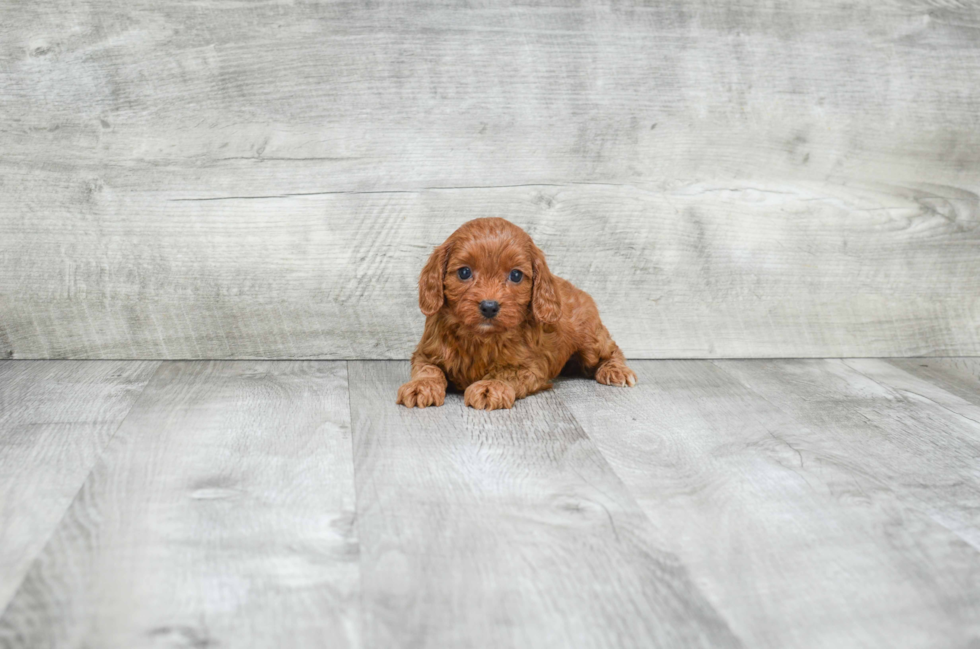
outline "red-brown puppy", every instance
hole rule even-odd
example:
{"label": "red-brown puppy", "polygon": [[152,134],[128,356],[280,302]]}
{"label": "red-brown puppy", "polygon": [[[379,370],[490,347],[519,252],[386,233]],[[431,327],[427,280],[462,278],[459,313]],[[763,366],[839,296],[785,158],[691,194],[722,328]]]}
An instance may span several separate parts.
{"label": "red-brown puppy", "polygon": [[516,400],[548,388],[570,358],[601,384],[632,387],[636,381],[635,373],[626,365],[624,356],[601,322],[596,305],[589,295],[550,273],[543,253],[522,229],[501,218],[481,218],[465,223],[432,253],[419,278],[419,301],[421,310],[427,317],[423,336],[412,357],[411,380],[400,387],[396,402],[412,408],[443,404],[448,380],[464,392],[464,404],[479,409],[511,408]]}

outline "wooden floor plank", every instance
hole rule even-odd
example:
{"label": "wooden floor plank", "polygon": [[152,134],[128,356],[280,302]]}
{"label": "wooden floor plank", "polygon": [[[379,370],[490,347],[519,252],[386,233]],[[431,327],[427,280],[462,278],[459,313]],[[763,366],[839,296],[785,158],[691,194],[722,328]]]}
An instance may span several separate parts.
{"label": "wooden floor plank", "polygon": [[255,362],[176,362],[163,364],[114,438],[0,620],[0,645],[7,647],[140,647],[145,646],[308,647],[357,645],[359,629],[357,559],[346,368],[343,363]]}
{"label": "wooden floor plank", "polygon": [[353,362],[350,369],[351,395],[365,624],[365,647],[508,647],[733,646],[740,643],[694,585],[675,556],[662,548],[664,542],[586,435],[553,394],[545,393],[521,402],[511,411],[482,412],[463,407],[461,395],[448,395],[445,406],[420,411],[394,406],[396,389],[409,373],[406,362]]}
{"label": "wooden floor plank", "polygon": [[869,481],[893,491],[903,502],[959,535],[980,552],[980,435],[980,423],[926,399],[905,393],[869,376],[840,360],[801,361],[720,361],[716,363],[811,428],[834,440],[834,459],[867,475]]}
{"label": "wooden floor plank", "polygon": [[5,608],[36,556],[41,550],[106,445],[158,366],[159,362],[83,361],[0,361],[0,612]]}
{"label": "wooden floor plank", "polygon": [[973,430],[975,439],[980,440],[980,406],[958,395],[970,396],[980,404],[980,393],[970,395],[972,385],[963,381],[958,381],[955,376],[945,376],[940,372],[931,372],[927,367],[925,376],[919,374],[911,367],[907,370],[898,364],[882,359],[844,359],[842,363],[895,392],[894,397],[910,404],[921,402],[929,409],[938,407],[958,415],[967,421],[961,431],[968,436]]}
{"label": "wooden floor plank", "polygon": [[[810,404],[802,399],[817,396],[818,388],[839,378],[823,364],[805,365],[806,385],[793,380],[795,363],[725,363],[743,382],[707,361],[631,362],[640,379],[633,390],[614,389],[584,380],[562,380],[555,390],[623,480],[704,592],[748,647],[910,647],[965,646],[978,631],[980,554],[960,537],[934,521],[928,512],[906,498],[906,484],[881,469],[894,462],[894,469],[940,490],[959,477],[968,479],[965,456],[957,459],[952,445],[934,453],[931,464],[890,448],[886,431],[853,412],[855,404],[839,406],[830,398]],[[949,499],[973,502],[966,488]],[[949,477],[926,470],[946,463]],[[748,388],[760,382],[764,397]],[[965,440],[958,442],[961,452],[973,447]],[[807,416],[809,407],[827,416]]]}
{"label": "wooden floor plank", "polygon": [[935,384],[947,392],[980,407],[980,357],[954,357],[952,358],[915,358],[887,359],[888,363],[920,378]]}

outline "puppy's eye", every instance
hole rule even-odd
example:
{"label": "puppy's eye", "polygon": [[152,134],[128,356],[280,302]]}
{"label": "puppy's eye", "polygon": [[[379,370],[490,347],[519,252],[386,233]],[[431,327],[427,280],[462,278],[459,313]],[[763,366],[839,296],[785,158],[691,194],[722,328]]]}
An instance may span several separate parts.
{"label": "puppy's eye", "polygon": [[466,280],[470,278],[472,274],[470,267],[462,267],[458,269],[457,274],[460,280]]}
{"label": "puppy's eye", "polygon": [[523,272],[519,270],[515,269],[511,271],[509,278],[511,282],[517,283],[521,283],[523,276]]}

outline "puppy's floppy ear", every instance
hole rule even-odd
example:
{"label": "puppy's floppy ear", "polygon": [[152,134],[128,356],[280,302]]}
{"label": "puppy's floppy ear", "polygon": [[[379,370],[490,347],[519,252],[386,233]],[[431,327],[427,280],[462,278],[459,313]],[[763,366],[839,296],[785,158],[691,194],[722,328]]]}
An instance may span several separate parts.
{"label": "puppy's floppy ear", "polygon": [[444,300],[443,284],[449,250],[449,242],[446,242],[435,248],[421,272],[419,280],[419,303],[422,313],[427,316],[435,314],[442,307]]}
{"label": "puppy's floppy ear", "polygon": [[545,261],[544,253],[534,245],[532,263],[533,269],[531,306],[534,318],[539,322],[547,324],[557,322],[561,315],[561,302],[555,286],[554,278]]}

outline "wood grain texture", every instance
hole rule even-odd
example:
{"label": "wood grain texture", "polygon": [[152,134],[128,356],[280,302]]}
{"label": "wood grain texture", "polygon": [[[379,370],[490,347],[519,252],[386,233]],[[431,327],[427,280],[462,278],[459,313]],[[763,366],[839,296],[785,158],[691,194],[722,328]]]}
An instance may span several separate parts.
{"label": "wood grain texture", "polygon": [[[728,362],[724,367],[746,368],[755,378],[744,383],[710,363],[701,361],[631,362],[640,379],[633,390],[615,390],[584,380],[562,380],[555,390],[627,486],[695,580],[746,646],[775,648],[865,646],[920,647],[967,647],[978,631],[980,553],[908,496],[908,482],[922,479],[921,489],[966,506],[974,503],[970,485],[952,491],[953,473],[930,472],[923,460],[888,448],[887,436],[903,431],[884,422],[849,421],[847,395],[838,393],[839,405],[827,394],[841,378],[831,367],[808,366],[805,386],[798,380],[783,393],[779,386],[791,376],[799,378],[796,362]],[[828,422],[793,416],[781,408],[785,402],[798,398],[795,389],[824,397],[812,407],[828,411]],[[932,453],[932,463],[946,462],[961,467],[968,462],[949,442]],[[935,426],[920,431],[923,445],[940,445],[948,430]],[[908,480],[894,480],[881,469],[885,461],[908,474]],[[761,395],[751,389],[759,377],[770,377]],[[866,454],[865,445],[884,447]]]}
{"label": "wood grain texture", "polygon": [[[966,416],[909,390],[896,389],[861,370],[862,364],[857,361],[821,360],[813,361],[741,363],[736,361],[717,361],[718,365],[788,412],[808,427],[833,438],[840,448],[832,459],[861,470],[868,480],[860,485],[868,489],[889,488],[907,507],[916,509],[936,524],[954,533],[976,550],[980,548],[980,443],[980,413]],[[866,367],[883,361],[863,361]]]}
{"label": "wood grain texture", "polygon": [[[408,373],[407,363],[343,363],[253,362],[0,362],[0,589],[18,590],[0,600],[0,647],[317,646],[549,646],[970,647],[980,635],[980,471],[980,405],[964,397],[976,394],[975,359],[853,360],[839,361],[631,361],[641,383],[631,390],[609,388],[584,379],[560,379],[554,391],[521,401],[512,412],[469,411],[455,393],[442,408],[413,411],[393,406],[394,391]],[[68,506],[93,461],[95,468]]]}
{"label": "wood grain texture", "polygon": [[475,216],[504,216],[531,230],[559,273],[594,295],[619,345],[632,357],[871,356],[980,354],[980,297],[972,284],[980,272],[980,4],[900,0],[883,3],[679,0],[655,4],[551,2],[547,5],[430,3],[159,3],[148,0],[38,3],[14,0],[0,9],[0,357],[33,358],[406,358],[422,330],[413,287],[426,253],[457,225]]}
{"label": "wood grain texture", "polygon": [[[844,364],[869,378],[882,384],[894,391],[896,397],[910,403],[922,401],[928,404],[929,408],[941,408],[956,414],[980,427],[980,405],[974,403],[970,400],[959,396],[935,381],[931,381],[913,372],[907,371],[897,364],[881,359],[845,359]],[[958,382],[959,390],[969,396],[971,385],[965,382]],[[972,394],[974,401],[980,398],[980,392],[974,390]],[[950,379],[946,383],[954,383]],[[980,433],[976,436],[980,439]]]}
{"label": "wood grain texture", "polygon": [[357,646],[359,635],[357,549],[345,365],[340,363],[166,363],[161,367],[118,432],[0,620],[0,644],[4,647],[286,647]]}
{"label": "wood grain texture", "polygon": [[86,478],[100,454],[125,417],[157,367],[158,362],[36,362],[2,361],[0,365],[0,612],[5,607]]}
{"label": "wood grain texture", "polygon": [[980,406],[980,358],[932,358],[910,359],[894,359],[887,361],[898,368],[938,386],[944,391],[952,394],[975,405]]}
{"label": "wood grain texture", "polygon": [[664,539],[656,532],[599,452],[552,393],[544,393],[519,403],[512,411],[478,412],[463,406],[461,394],[448,395],[445,406],[418,411],[394,406],[394,392],[408,374],[408,363],[357,362],[350,365],[351,391],[366,647],[500,647],[739,646],[738,641],[700,593],[674,555],[663,550]]}

